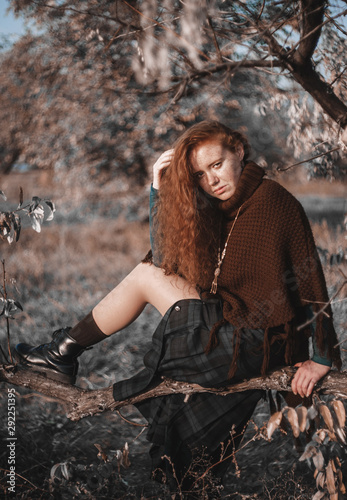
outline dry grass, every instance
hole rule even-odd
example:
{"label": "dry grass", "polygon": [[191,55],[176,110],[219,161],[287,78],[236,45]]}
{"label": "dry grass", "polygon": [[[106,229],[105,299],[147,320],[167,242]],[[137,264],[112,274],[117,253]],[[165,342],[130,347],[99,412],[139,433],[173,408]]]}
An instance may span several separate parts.
{"label": "dry grass", "polygon": [[[11,246],[2,241],[2,257],[6,262],[7,276],[15,280],[16,286],[10,288],[11,296],[20,301],[24,308],[24,312],[11,322],[13,341],[17,342],[29,337],[31,342],[41,341],[47,338],[47,333],[63,325],[73,325],[80,319],[142,259],[149,247],[148,224],[137,222],[130,223],[122,219],[114,220],[94,218],[86,224],[78,224],[66,225],[54,223],[45,224],[40,234],[34,233],[30,228],[24,229],[18,243]],[[322,224],[313,224],[313,231],[317,245],[327,250],[329,255],[336,253],[340,247],[345,247],[345,237],[341,227],[332,230],[324,220]],[[347,286],[334,301],[334,317],[340,336],[345,335],[347,311]],[[338,266],[326,265],[325,274],[330,295],[334,294],[342,278],[339,268],[346,273],[346,265]],[[144,316],[143,321],[139,320],[134,329],[143,328],[149,318]],[[153,332],[159,317],[150,310],[146,313],[153,316]]]}
{"label": "dry grass", "polygon": [[[12,287],[11,294],[23,304],[24,312],[11,322],[13,342],[28,341],[36,344],[47,340],[47,333],[64,325],[72,325],[82,317],[141,260],[149,247],[148,225],[137,222],[94,218],[86,224],[59,225],[55,223],[46,224],[39,235],[28,229],[24,230],[19,241],[14,247],[2,242],[2,258],[6,258],[7,276],[15,279],[18,292]],[[48,482],[51,468],[55,463],[68,461],[76,456],[77,463],[98,464],[94,443],[100,443],[107,453],[123,446],[126,441],[130,443],[130,456],[133,466],[120,472],[129,486],[124,498],[170,498],[147,483],[149,470],[148,447],[143,433],[141,439],[136,438],[141,429],[129,425],[114,414],[107,414],[73,423],[67,421],[62,408],[41,398],[33,397],[22,389],[17,391],[17,412],[18,458],[17,469],[22,476],[41,489],[33,489],[25,480],[17,479],[18,491],[25,491],[29,496],[23,498],[52,498],[48,491]],[[111,385],[114,381],[129,377],[141,368],[143,355],[146,351],[152,334],[159,320],[159,314],[152,308],[148,308],[133,325],[83,354],[78,385],[92,389]],[[287,476],[297,462],[297,455],[292,452],[292,439],[279,434],[273,443],[254,441],[237,456],[242,475],[238,480],[231,467],[222,498],[253,498],[266,499],[271,485],[271,496],[285,491],[284,484],[278,482],[281,478],[289,484]],[[315,224],[313,228],[317,244],[333,253],[345,242],[341,229],[333,230],[326,224]],[[312,475],[298,468],[293,483],[297,485],[293,498],[312,498]],[[346,301],[334,303],[335,319],[341,335],[344,330],[343,322],[347,316]],[[337,266],[325,268],[330,293],[335,291],[340,274]],[[255,415],[261,425],[268,417],[267,403],[262,403]],[[134,408],[124,409],[125,416],[137,422],[142,421]],[[263,482],[258,480],[261,475]]]}

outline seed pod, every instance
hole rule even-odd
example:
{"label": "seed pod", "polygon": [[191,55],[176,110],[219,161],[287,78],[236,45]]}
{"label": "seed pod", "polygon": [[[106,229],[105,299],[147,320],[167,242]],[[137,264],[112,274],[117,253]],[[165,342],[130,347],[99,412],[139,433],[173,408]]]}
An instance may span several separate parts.
{"label": "seed pod", "polygon": [[126,442],[123,450],[122,457],[122,465],[127,468],[130,467],[131,463],[129,459],[129,447],[127,442]]}
{"label": "seed pod", "polygon": [[271,439],[271,437],[274,432],[279,426],[282,420],[282,412],[275,412],[270,418],[267,425],[267,435],[268,439]]}
{"label": "seed pod", "polygon": [[311,405],[308,410],[307,413],[307,418],[311,420],[313,420],[317,417],[318,413],[318,412],[315,406],[313,405]]}
{"label": "seed pod", "polygon": [[317,470],[321,472],[322,471],[324,470],[324,458],[322,453],[320,450],[316,450],[316,452],[313,456],[312,459],[315,466]]}
{"label": "seed pod", "polygon": [[293,434],[295,438],[299,437],[300,433],[300,431],[298,417],[297,413],[293,408],[289,407],[287,410],[287,417],[290,424],[292,428]]}
{"label": "seed pod", "polygon": [[336,491],[335,482],[335,478],[332,465],[332,460],[329,460],[328,464],[326,468],[326,483],[328,491],[330,495],[333,495],[337,493]]}
{"label": "seed pod", "polygon": [[325,473],[320,471],[319,471],[316,478],[316,485],[319,490],[319,488],[323,490],[324,490],[325,482]]}
{"label": "seed pod", "polygon": [[108,460],[107,454],[105,452],[99,444],[95,443],[94,445],[98,450],[98,458],[100,458],[105,462],[109,461]]}
{"label": "seed pod", "polygon": [[345,410],[344,406],[342,402],[335,399],[332,403],[333,408],[332,415],[335,433],[338,441],[344,445],[347,445],[346,438],[346,434],[344,430],[345,416]]}
{"label": "seed pod", "polygon": [[306,430],[307,418],[307,409],[305,406],[301,406],[296,408],[296,412],[298,417],[298,422],[300,431],[303,432]]}
{"label": "seed pod", "polygon": [[61,464],[61,469],[63,477],[67,480],[71,479],[70,478],[70,474],[69,471],[67,467],[67,463],[65,462]]}
{"label": "seed pod", "polygon": [[344,405],[342,401],[338,400],[333,400],[331,403],[338,422],[340,427],[343,429],[345,425],[346,419],[346,413]]}
{"label": "seed pod", "polygon": [[314,435],[313,438],[313,440],[320,444],[321,444],[324,442],[326,435],[327,434],[325,429],[318,429]]}
{"label": "seed pod", "polygon": [[307,460],[315,455],[317,450],[315,446],[310,443],[306,445],[304,453],[300,456],[299,461]]}
{"label": "seed pod", "polygon": [[336,435],[338,439],[339,442],[345,445],[347,444],[346,439],[346,435],[344,431],[344,430],[337,426],[335,428]]}
{"label": "seed pod", "polygon": [[330,432],[334,434],[334,430],[333,419],[329,409],[325,404],[320,404],[319,407],[319,412],[323,418],[326,425]]}
{"label": "seed pod", "polygon": [[339,469],[338,468],[337,474],[339,486],[339,489],[340,491],[343,495],[346,494],[346,488],[343,482],[343,475],[341,470]]}
{"label": "seed pod", "polygon": [[325,492],[323,491],[320,491],[316,492],[314,496],[313,495],[312,500],[320,500],[324,498],[325,496]]}

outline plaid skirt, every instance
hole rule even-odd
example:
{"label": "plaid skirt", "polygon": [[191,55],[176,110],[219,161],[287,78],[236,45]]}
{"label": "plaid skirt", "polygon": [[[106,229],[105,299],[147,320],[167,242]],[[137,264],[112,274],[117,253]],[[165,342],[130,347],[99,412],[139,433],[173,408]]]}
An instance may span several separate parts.
{"label": "plaid skirt", "polygon": [[[179,381],[196,383],[206,387],[222,387],[234,382],[255,376],[260,374],[263,358],[263,347],[264,331],[260,329],[244,329],[241,340],[237,371],[232,380],[228,379],[228,373],[233,355],[233,326],[228,323],[223,325],[218,332],[218,345],[208,355],[204,351],[212,326],[223,317],[221,300],[213,300],[206,302],[196,299],[178,301],[170,308],[160,322],[153,336],[151,348],[144,358],[145,369],[129,379],[114,384],[114,397],[116,401],[124,400],[160,383],[163,376]],[[136,405],[149,424],[147,439],[153,444],[150,453],[152,460],[152,469],[168,472],[174,465],[176,477],[182,478],[195,455],[204,452],[210,461],[220,462],[220,452],[230,440],[232,431],[232,446],[236,447],[241,439],[246,425],[263,393],[260,389],[223,396],[205,393],[193,394],[185,403],[183,394],[177,394],[149,399]],[[284,365],[284,341],[275,341],[271,348],[271,367]],[[227,460],[213,470],[221,476],[227,468]],[[164,456],[171,457],[168,461]]]}

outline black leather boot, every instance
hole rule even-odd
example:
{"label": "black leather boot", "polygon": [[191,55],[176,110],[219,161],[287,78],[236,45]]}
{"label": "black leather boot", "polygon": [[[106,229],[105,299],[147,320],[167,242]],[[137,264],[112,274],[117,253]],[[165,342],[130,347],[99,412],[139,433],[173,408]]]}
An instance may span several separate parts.
{"label": "black leather boot", "polygon": [[74,384],[75,382],[78,369],[78,363],[77,358],[86,348],[78,344],[68,333],[71,328],[63,328],[53,333],[52,341],[47,344],[43,344],[36,347],[23,343],[18,344],[15,348],[13,353],[17,361],[22,364],[31,368],[35,371],[44,373],[49,378],[68,384]]}

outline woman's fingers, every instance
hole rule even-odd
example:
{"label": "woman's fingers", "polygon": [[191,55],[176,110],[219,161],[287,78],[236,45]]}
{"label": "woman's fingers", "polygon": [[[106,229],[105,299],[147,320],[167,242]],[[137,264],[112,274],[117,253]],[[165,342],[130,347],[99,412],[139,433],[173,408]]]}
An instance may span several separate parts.
{"label": "woman's fingers", "polygon": [[294,394],[298,394],[302,397],[305,397],[307,393],[309,385],[310,385],[310,379],[306,377],[304,373],[302,373],[298,370],[292,382],[292,389]]}
{"label": "woman's fingers", "polygon": [[153,166],[153,186],[155,189],[159,189],[160,183],[160,179],[161,173],[163,169],[169,167],[170,164],[172,160],[174,153],[174,149],[170,149],[170,150],[165,151],[158,159]]}
{"label": "woman's fingers", "polygon": [[311,394],[314,387],[318,381],[330,371],[330,366],[322,365],[311,360],[309,360],[302,363],[298,363],[295,365],[298,369],[292,381],[292,390],[294,394],[298,394],[302,397],[307,397]]}
{"label": "woman's fingers", "polygon": [[316,384],[317,383],[312,380],[311,381],[308,386],[305,392],[306,397],[308,397],[312,392]]}

